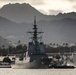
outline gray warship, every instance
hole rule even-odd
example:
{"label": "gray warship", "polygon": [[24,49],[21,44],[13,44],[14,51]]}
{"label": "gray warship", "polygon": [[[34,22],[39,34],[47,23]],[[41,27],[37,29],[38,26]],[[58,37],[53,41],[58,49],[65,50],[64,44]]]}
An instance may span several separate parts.
{"label": "gray warship", "polygon": [[[20,68],[31,69],[41,69],[56,68],[73,68],[75,67],[71,65],[67,65],[67,63],[64,63],[68,61],[63,59],[65,58],[62,57],[62,55],[58,55],[55,57],[52,56],[52,58],[49,58],[45,51],[44,44],[43,42],[39,41],[40,37],[38,35],[44,32],[40,31],[39,32],[37,26],[36,21],[36,17],[34,17],[34,21],[33,30],[26,33],[28,33],[32,34],[31,40],[32,38],[31,42],[28,43],[28,47],[27,54],[28,58],[27,58],[26,59],[24,62],[24,56],[23,55],[19,58],[21,62],[19,63],[15,63],[15,66],[12,68],[18,68],[22,69]],[[60,60],[55,60],[56,58],[57,57],[62,60],[58,61]],[[26,60],[28,59],[28,61]]]}
{"label": "gray warship", "polygon": [[[48,67],[50,63],[49,64],[49,60],[47,54],[45,53],[44,44],[44,43],[39,41],[40,37],[37,36],[42,33],[44,32],[38,31],[38,29],[36,23],[36,17],[34,17],[34,24],[33,31],[28,32],[26,32],[32,34],[33,36],[31,37],[32,41],[30,43],[29,41],[28,48],[28,54],[30,58],[29,62],[33,64],[33,66],[31,64],[30,68],[46,68]],[[31,67],[31,66],[32,66],[32,67]]]}

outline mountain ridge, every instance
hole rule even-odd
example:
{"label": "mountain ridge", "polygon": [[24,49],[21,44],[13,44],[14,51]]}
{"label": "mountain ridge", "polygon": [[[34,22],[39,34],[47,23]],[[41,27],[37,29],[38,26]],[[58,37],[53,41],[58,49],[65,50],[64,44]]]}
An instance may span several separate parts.
{"label": "mountain ridge", "polygon": [[0,16],[4,17],[10,20],[18,23],[25,22],[29,23],[32,22],[32,18],[35,16],[37,16],[39,20],[40,19],[45,19],[47,18],[43,18],[46,16],[41,13],[36,9],[30,5],[25,3],[23,4],[15,3],[17,4],[8,4],[3,6],[0,10]]}
{"label": "mountain ridge", "polygon": [[9,3],[11,4],[7,4],[3,6],[0,10],[0,16],[1,16],[8,19],[9,20],[14,21],[12,22],[20,23],[24,22],[31,23],[34,21],[32,20],[34,16],[38,16],[37,17],[38,22],[40,20],[50,21],[51,20],[59,20],[65,18],[71,18],[76,19],[76,12],[62,13],[57,14],[59,15],[45,15],[40,12],[32,6],[30,4],[24,3],[21,4],[17,3],[13,4]]}
{"label": "mountain ridge", "polygon": [[33,23],[33,19],[35,15],[37,18],[37,24],[39,28],[40,29],[44,31],[43,41],[46,43],[51,43],[51,42],[53,43],[58,42],[56,43],[69,42],[76,42],[76,34],[75,36],[76,28],[76,14],[75,12],[69,13],[65,13],[63,14],[61,13],[55,16],[53,15],[44,15],[37,10],[33,7],[32,8],[29,4],[23,3],[25,4],[21,4],[15,3],[17,4],[8,4],[4,6],[0,9],[0,17],[1,15],[0,20],[0,35],[5,38],[10,40],[11,41],[15,42],[15,43],[19,40],[23,41],[21,42],[26,42],[27,44],[28,40],[27,34],[26,32],[30,30],[32,30]]}
{"label": "mountain ridge", "polygon": [[[70,42],[74,42],[75,44],[76,40],[76,34],[75,36],[76,28],[76,19],[66,18],[60,20],[56,20],[44,21],[46,20],[37,21],[37,25],[39,29],[40,30],[44,31],[43,40],[45,43],[55,43]],[[27,31],[32,31],[33,23],[34,22],[30,23],[25,23],[27,22],[23,23],[17,23],[7,20],[6,21],[8,22],[4,23],[6,22],[3,23],[3,21],[0,21],[0,33],[2,36],[3,37],[13,42],[13,43],[17,43],[19,39],[20,40],[22,41],[20,42],[27,43],[28,43],[29,39],[29,36],[27,35]]]}

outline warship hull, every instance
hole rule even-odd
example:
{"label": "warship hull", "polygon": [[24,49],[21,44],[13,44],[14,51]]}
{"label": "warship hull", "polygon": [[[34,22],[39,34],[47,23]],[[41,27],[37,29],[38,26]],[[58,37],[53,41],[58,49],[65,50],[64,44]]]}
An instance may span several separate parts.
{"label": "warship hull", "polygon": [[34,62],[29,63],[31,62],[25,63],[20,63],[16,64],[13,66],[11,67],[14,69],[74,69],[76,67],[72,66],[47,66],[42,64],[38,61],[34,61]]}
{"label": "warship hull", "polygon": [[36,61],[24,63],[17,63],[14,65],[12,65],[12,68],[17,69],[45,69],[49,67],[47,66],[42,64],[40,61],[36,60]]}

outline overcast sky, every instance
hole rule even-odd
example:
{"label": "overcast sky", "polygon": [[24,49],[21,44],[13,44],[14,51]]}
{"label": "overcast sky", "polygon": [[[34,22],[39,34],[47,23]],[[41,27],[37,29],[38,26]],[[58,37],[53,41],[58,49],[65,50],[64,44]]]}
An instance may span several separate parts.
{"label": "overcast sky", "polygon": [[54,14],[58,14],[60,12],[64,13],[64,12],[68,13],[66,12],[71,12],[76,11],[76,0],[0,0],[0,7],[1,7],[6,4],[11,3],[25,3],[23,2],[28,3],[30,4],[41,12],[45,14],[49,14],[48,15],[50,14],[53,15]]}

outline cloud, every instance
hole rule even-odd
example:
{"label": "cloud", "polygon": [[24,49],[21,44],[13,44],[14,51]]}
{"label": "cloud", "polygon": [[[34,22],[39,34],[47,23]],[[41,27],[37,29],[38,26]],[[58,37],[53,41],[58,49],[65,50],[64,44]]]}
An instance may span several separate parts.
{"label": "cloud", "polygon": [[76,0],[0,0],[0,6],[3,6],[3,4],[14,3],[18,3],[16,2],[21,3],[25,3],[23,2],[28,3],[34,7],[41,12],[45,14],[57,14],[59,12],[69,12],[70,10],[70,12],[74,10],[76,11],[75,9],[76,1]]}
{"label": "cloud", "polygon": [[25,1],[34,5],[41,5],[45,4],[44,0],[25,0]]}
{"label": "cloud", "polygon": [[56,15],[64,11],[60,10],[49,10],[49,14],[54,15]]}
{"label": "cloud", "polygon": [[21,3],[25,2],[25,0],[0,0],[0,4],[4,4],[13,3],[18,3],[16,2]]}
{"label": "cloud", "polygon": [[58,1],[62,1],[65,2],[63,1],[68,2],[76,2],[76,0],[60,0]]}
{"label": "cloud", "polygon": [[4,2],[3,1],[7,2],[5,1],[12,1],[10,2],[15,1],[22,1],[20,0],[0,0],[0,1]]}
{"label": "cloud", "polygon": [[76,2],[76,0],[68,0],[66,1],[72,2]]}
{"label": "cloud", "polygon": [[6,4],[11,3],[18,3],[16,2],[21,3],[28,3],[32,5],[33,6],[45,5],[45,0],[0,0],[0,4],[4,4],[2,3]]}
{"label": "cloud", "polygon": [[35,5],[39,5],[44,4],[44,1],[46,0],[0,0],[0,2],[24,2],[29,3]]}
{"label": "cloud", "polygon": [[76,5],[74,5],[73,8],[76,9]]}

